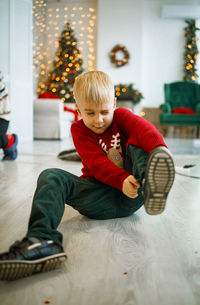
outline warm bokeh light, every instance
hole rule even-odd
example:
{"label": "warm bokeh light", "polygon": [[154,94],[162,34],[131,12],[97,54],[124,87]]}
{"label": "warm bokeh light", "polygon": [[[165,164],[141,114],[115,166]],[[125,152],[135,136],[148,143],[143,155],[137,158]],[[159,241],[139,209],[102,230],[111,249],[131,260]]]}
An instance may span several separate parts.
{"label": "warm bokeh light", "polygon": [[[38,92],[43,90],[53,63],[56,51],[59,45],[59,39],[65,23],[70,20],[78,42],[72,42],[72,46],[77,46],[82,53],[85,70],[94,70],[96,67],[96,40],[95,42],[96,10],[94,7],[81,5],[75,5],[71,3],[58,2],[55,8],[55,3],[47,3],[47,0],[34,0],[32,9],[33,17],[33,24],[32,28],[33,32],[33,42],[32,46],[33,50],[33,67],[35,80],[38,81],[39,88]],[[70,58],[71,62],[70,66],[74,64],[74,58]],[[66,72],[69,72],[70,68],[66,67]],[[67,58],[68,54],[63,55]],[[75,67],[78,71],[78,66]]]}

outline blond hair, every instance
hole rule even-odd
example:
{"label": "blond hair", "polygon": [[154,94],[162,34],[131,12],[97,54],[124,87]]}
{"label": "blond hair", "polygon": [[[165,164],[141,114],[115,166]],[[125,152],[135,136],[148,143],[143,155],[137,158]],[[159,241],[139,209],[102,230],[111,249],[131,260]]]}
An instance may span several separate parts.
{"label": "blond hair", "polygon": [[97,105],[109,99],[113,99],[114,101],[114,86],[110,77],[105,73],[101,71],[90,71],[88,72],[84,72],[77,77],[76,77],[74,85],[74,96],[77,104],[80,104],[81,102],[82,101],[96,104]]}

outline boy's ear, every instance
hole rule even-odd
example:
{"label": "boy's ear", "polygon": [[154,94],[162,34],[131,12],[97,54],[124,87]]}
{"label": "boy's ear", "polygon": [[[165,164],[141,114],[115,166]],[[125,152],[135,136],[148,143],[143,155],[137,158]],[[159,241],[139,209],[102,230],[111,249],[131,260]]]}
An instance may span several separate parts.
{"label": "boy's ear", "polygon": [[77,104],[75,102],[75,107],[79,115],[80,117],[81,115],[81,113],[79,108]]}

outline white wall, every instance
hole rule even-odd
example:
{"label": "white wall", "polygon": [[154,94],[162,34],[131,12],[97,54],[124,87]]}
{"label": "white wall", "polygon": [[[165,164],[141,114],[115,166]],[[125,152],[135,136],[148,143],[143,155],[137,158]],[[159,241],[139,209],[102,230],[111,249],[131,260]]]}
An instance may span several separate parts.
{"label": "white wall", "polygon": [[9,34],[9,2],[7,1],[0,1],[0,22],[1,38],[0,57],[0,69],[2,72],[4,76],[4,80],[6,81],[8,88],[8,83],[7,79],[8,79],[10,63],[9,62],[9,38],[8,40]]}
{"label": "white wall", "polygon": [[[142,58],[141,54],[142,46],[142,7],[143,9],[142,1],[136,0],[109,0],[111,1],[103,0],[98,0],[98,31],[97,42],[98,40],[97,49],[97,68],[106,72],[110,75],[114,83],[125,83],[135,81],[139,87],[141,79],[141,63]],[[110,62],[109,53],[116,44],[125,45],[130,54],[129,64],[119,68],[117,68]]]}
{"label": "white wall", "polygon": [[12,108],[10,125],[9,130],[10,133],[17,133],[21,142],[33,140],[33,109],[32,86],[32,9],[32,0],[10,0],[8,1],[0,1],[0,21],[1,37],[0,60],[0,68],[5,77],[9,92],[10,103]]}
{"label": "white wall", "polygon": [[[168,0],[98,0],[98,26],[97,69],[103,70],[109,74],[115,83],[134,83],[135,87],[141,91],[145,97],[140,106],[153,107],[157,107],[164,101],[163,88],[164,83],[182,80],[183,76],[184,29],[186,25],[183,19],[162,19],[161,14],[162,4],[193,5],[198,5],[200,0],[176,0],[172,1]],[[111,64],[108,53],[117,42],[126,46],[130,53],[131,57],[129,64],[120,68],[116,68]]]}
{"label": "white wall", "polygon": [[143,12],[143,30],[142,37],[143,35],[142,64],[141,68],[142,70],[142,91],[146,99],[142,102],[145,107],[157,107],[164,101],[163,84],[171,82],[178,81],[183,79],[183,70],[184,62],[183,58],[184,48],[184,28],[187,24],[181,19],[161,19],[161,9],[162,5],[160,3],[152,1],[146,2],[145,0]]}

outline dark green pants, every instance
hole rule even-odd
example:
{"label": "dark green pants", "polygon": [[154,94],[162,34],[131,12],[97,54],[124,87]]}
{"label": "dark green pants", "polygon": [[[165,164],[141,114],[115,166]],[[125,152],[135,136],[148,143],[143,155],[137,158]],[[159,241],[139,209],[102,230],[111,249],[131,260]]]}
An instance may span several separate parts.
{"label": "dark green pants", "polygon": [[[56,243],[62,245],[62,234],[57,229],[64,212],[65,204],[67,204],[71,206],[82,214],[90,218],[97,219],[108,219],[128,216],[135,212],[143,205],[143,201],[141,193],[141,188],[138,189],[139,196],[134,199],[129,198],[123,194],[120,190],[105,184],[95,179],[87,179],[78,177],[66,171],[55,168],[43,170],[38,179],[37,188],[34,195],[27,236],[40,237],[46,239],[51,239]],[[124,167],[129,173],[133,174],[138,181],[141,182],[143,178],[148,154],[140,148],[130,145],[128,145],[126,152],[125,164]]]}
{"label": "dark green pants", "polygon": [[8,141],[9,143],[7,136],[6,138],[6,133],[9,125],[9,121],[5,120],[1,118],[0,119],[0,148],[4,148],[8,145]]}

